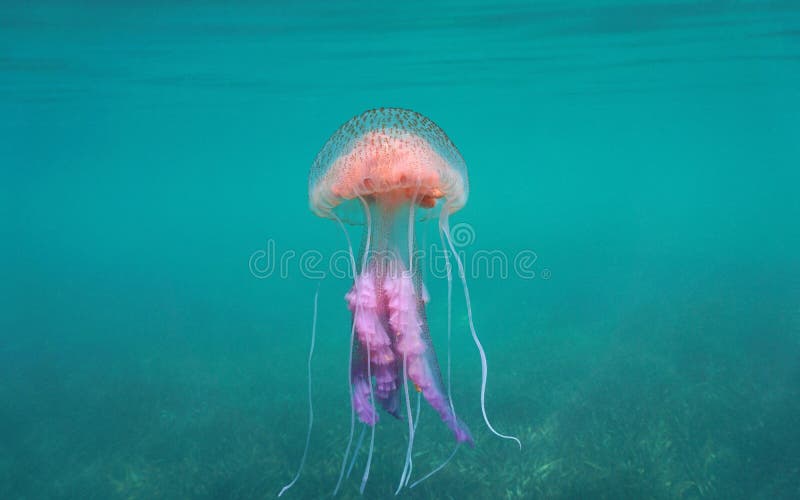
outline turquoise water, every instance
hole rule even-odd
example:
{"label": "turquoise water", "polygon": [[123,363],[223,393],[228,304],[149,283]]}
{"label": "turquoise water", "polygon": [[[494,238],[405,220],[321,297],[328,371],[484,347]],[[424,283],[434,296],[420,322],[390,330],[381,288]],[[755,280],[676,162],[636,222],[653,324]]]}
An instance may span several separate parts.
{"label": "turquoise water", "polygon": [[[497,429],[520,437],[523,450],[488,433],[480,415],[480,360],[468,332],[462,290],[454,288],[452,383],[455,406],[476,437],[475,449],[461,449],[447,468],[402,496],[425,498],[798,498],[800,492],[800,223],[800,140],[800,4],[793,2],[574,2],[504,3],[320,4],[54,3],[0,7],[0,498],[273,498],[297,471],[306,433],[306,364],[316,281],[301,273],[300,255],[313,249],[328,259],[347,245],[335,222],[315,217],[307,207],[307,173],[318,150],[341,123],[368,108],[397,105],[424,113],[444,129],[468,162],[470,201],[450,222],[469,232],[462,248],[467,261],[483,250],[537,256],[525,272],[469,277],[475,321],[489,359],[487,411]],[[321,285],[313,374],[315,422],[305,471],[286,498],[331,496],[351,425],[347,381],[349,314],[342,299],[351,281],[329,270]],[[402,473],[407,425],[382,414],[365,498],[392,496]],[[430,409],[423,406],[414,451],[414,478],[438,465],[452,451],[452,437]],[[430,326],[442,364],[446,353],[446,280],[430,276]],[[365,460],[362,451],[339,497],[356,498]],[[288,264],[269,275],[258,259],[268,249]]]}

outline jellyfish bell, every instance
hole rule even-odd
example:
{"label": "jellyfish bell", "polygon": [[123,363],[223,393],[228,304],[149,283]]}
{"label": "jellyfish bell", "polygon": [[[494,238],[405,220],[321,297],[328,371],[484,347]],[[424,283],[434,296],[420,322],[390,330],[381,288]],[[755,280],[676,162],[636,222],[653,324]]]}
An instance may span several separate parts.
{"label": "jellyfish bell", "polygon": [[393,108],[381,108],[368,111],[351,119],[335,132],[319,152],[312,166],[309,178],[309,201],[311,210],[319,216],[331,218],[335,215],[347,221],[358,221],[361,210],[359,197],[370,197],[386,208],[394,208],[405,203],[415,204],[423,209],[430,210],[446,208],[449,214],[459,210],[466,203],[469,189],[466,166],[462,156],[441,128],[427,118],[413,111]]}
{"label": "jellyfish bell", "polygon": [[[453,435],[458,446],[462,443],[473,445],[472,434],[456,414],[450,390],[450,296],[448,292],[448,356],[447,385],[443,381],[428,328],[426,305],[429,299],[420,270],[425,265],[423,253],[417,251],[416,220],[438,217],[439,233],[447,261],[448,290],[452,281],[450,255],[455,260],[464,289],[471,334],[480,354],[482,366],[481,407],[486,425],[496,435],[519,442],[516,438],[498,433],[489,422],[484,405],[487,366],[484,351],[475,332],[463,264],[455,250],[449,232],[449,216],[465,205],[469,191],[466,165],[460,153],[441,128],[427,118],[413,111],[395,108],[381,108],[367,111],[343,124],[327,141],[314,160],[309,176],[309,205],[314,214],[336,221],[346,236],[354,282],[344,298],[351,313],[349,380],[351,407],[350,436],[334,494],[339,490],[351,449],[356,418],[371,429],[369,452],[361,484],[362,493],[369,475],[376,425],[379,419],[376,403],[392,416],[406,419],[408,424],[408,442],[403,470],[397,492],[409,484],[412,470],[412,451],[415,429],[411,408],[411,396],[416,390],[438,414]],[[358,256],[354,251],[347,228],[347,223],[364,225]],[[437,472],[452,456],[430,474]]]}

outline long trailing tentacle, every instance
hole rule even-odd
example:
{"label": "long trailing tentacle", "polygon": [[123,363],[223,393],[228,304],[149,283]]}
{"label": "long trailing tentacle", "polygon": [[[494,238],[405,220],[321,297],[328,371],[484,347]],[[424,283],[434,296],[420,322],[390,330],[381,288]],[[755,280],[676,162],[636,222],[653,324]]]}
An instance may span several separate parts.
{"label": "long trailing tentacle", "polygon": [[[353,392],[350,373],[350,367],[352,364],[352,347],[349,350],[348,373],[348,384],[351,406],[350,431],[348,441],[340,470],[338,480],[332,495],[335,497],[339,491],[343,478],[354,435],[355,425],[355,410],[352,402],[353,398]],[[353,274],[356,288],[358,283],[357,276],[357,271],[353,249],[349,235],[346,228],[341,220],[333,211],[331,215],[338,224],[342,231],[346,239]],[[355,337],[355,322],[352,322],[349,345],[352,346]]]}
{"label": "long trailing tentacle", "polygon": [[445,246],[443,231],[440,225],[439,230],[439,234],[442,247],[445,256],[447,285],[447,347],[447,389],[448,397],[453,414],[455,415],[455,411],[454,406],[451,387],[451,351],[452,323],[452,268],[448,252]]}
{"label": "long trailing tentacle", "polygon": [[394,495],[398,495],[401,490],[406,484],[411,471],[411,450],[412,450],[415,427],[411,412],[410,398],[408,384],[407,361],[407,355],[403,354],[403,369],[404,391],[406,404],[407,416],[409,427],[409,443],[406,454],[405,462],[400,481]]}
{"label": "long trailing tentacle", "polygon": [[356,461],[358,455],[360,451],[366,431],[367,424],[362,424],[361,432],[360,432],[358,440],[349,465],[347,469],[346,477],[349,478]]}
{"label": "long trailing tentacle", "polygon": [[[443,253],[445,257],[447,285],[447,369],[446,373],[447,377],[447,394],[451,410],[454,416],[456,415],[453,402],[451,378],[451,348],[452,326],[452,268],[448,251],[446,247],[442,226],[440,224],[439,229],[439,235]],[[434,475],[448,465],[450,461],[454,458],[459,448],[461,443],[457,442],[455,447],[449,456],[438,466],[421,478],[413,482],[408,488],[412,488]]]}
{"label": "long trailing tentacle", "polygon": [[[371,427],[370,445],[369,448],[367,461],[360,486],[360,493],[363,494],[369,475],[374,448],[375,425],[374,423]],[[369,337],[367,337],[367,346],[366,350],[367,354],[367,365],[368,375],[367,379],[370,391],[370,403],[374,409],[374,399],[373,388],[371,378],[371,367],[370,350]]]}
{"label": "long trailing tentacle", "polygon": [[[403,375],[405,399],[409,431],[408,440],[408,445],[406,453],[405,461],[400,481],[395,493],[396,496],[406,484],[410,475],[415,428],[412,416],[410,399],[408,386],[407,357],[405,353],[403,355]],[[409,207],[408,228],[408,271],[409,275],[413,280],[413,274],[414,270],[413,266],[414,232],[414,203],[413,200]]]}
{"label": "long trailing tentacle", "polygon": [[409,490],[415,487],[441,470],[453,459],[462,444],[457,442],[456,446],[446,460],[437,467],[421,478],[415,481],[409,485]]}
{"label": "long trailing tentacle", "polygon": [[[371,244],[371,215],[369,206],[363,197],[359,196],[359,199],[362,204],[364,211],[366,226],[366,233],[365,246],[361,264],[361,275],[365,271]],[[361,483],[360,488],[360,493],[363,494],[369,475],[374,449],[375,425],[371,425],[371,430],[370,443],[367,461]],[[370,350],[369,340],[367,340],[366,353],[367,351],[367,367],[368,375],[367,379],[370,391],[370,404],[374,409],[374,393],[372,381]]]}
{"label": "long trailing tentacle", "polygon": [[[333,496],[336,496],[341,486],[354,436],[355,426],[355,409],[353,405],[353,390],[349,371],[352,364],[352,347],[349,354],[348,371],[348,384],[351,408],[351,418],[348,442],[343,458],[337,483],[333,492]],[[356,293],[358,293],[358,268],[356,267],[355,258],[351,241],[349,235],[343,222],[335,213],[331,212],[331,216],[337,223],[343,232],[347,242],[348,250],[353,276]],[[359,197],[365,211],[367,233],[366,234],[366,246],[361,264],[361,275],[364,272],[368,258],[371,235],[370,231],[371,225],[371,221],[369,208],[363,197]],[[374,441],[374,427],[373,427],[370,451],[367,467],[367,477],[372,453],[372,444]],[[355,336],[355,321],[353,321],[350,338],[350,346],[352,346]],[[355,316],[359,314],[359,305],[356,304]]]}
{"label": "long trailing tentacle", "polygon": [[453,244],[449,231],[449,225],[448,214],[445,207],[442,208],[442,215],[440,215],[440,224],[449,247],[457,264],[458,269],[464,293],[467,310],[469,328],[474,342],[479,352],[481,363],[482,374],[480,400],[483,417],[486,424],[492,433],[501,438],[516,442],[521,450],[522,446],[520,441],[517,437],[500,433],[493,427],[488,418],[485,407],[485,398],[488,369],[488,365],[485,352],[475,330],[472,313],[471,304],[464,266]]}
{"label": "long trailing tentacle", "polygon": [[[416,405],[416,409],[414,419],[414,433],[416,434],[417,429],[419,422],[420,413],[421,407],[421,392],[417,392]],[[413,469],[413,461],[409,463],[409,469],[405,481],[405,486],[407,486],[410,481],[412,475]]]}
{"label": "long trailing tentacle", "polygon": [[[417,393],[416,410],[413,423],[413,433],[416,437],[417,426],[418,428],[421,405],[421,400],[422,394],[419,390]],[[405,482],[406,487],[411,479],[413,468],[413,461],[409,461],[409,467]],[[410,228],[413,221],[413,211],[410,215]],[[413,261],[413,257],[409,257],[410,262]],[[414,197],[416,199],[417,192]],[[411,237],[411,231],[409,231],[410,235]]]}
{"label": "long trailing tentacle", "polygon": [[308,395],[309,417],[307,435],[304,449],[297,472],[291,482],[284,486],[278,494],[279,498],[296,483],[302,472],[306,459],[309,448],[311,433],[313,425],[312,381],[311,378],[311,366],[315,344],[318,306],[319,286],[319,282],[314,297],[312,328],[310,347],[308,357],[307,369],[308,375]]}

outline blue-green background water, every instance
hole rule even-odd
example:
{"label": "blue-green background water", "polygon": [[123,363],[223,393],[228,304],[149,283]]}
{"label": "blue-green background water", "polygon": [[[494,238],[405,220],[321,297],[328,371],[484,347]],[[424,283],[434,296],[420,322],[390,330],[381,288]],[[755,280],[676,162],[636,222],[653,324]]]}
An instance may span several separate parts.
{"label": "blue-green background water", "polygon": [[[479,412],[479,359],[467,331],[463,298],[455,293],[453,372],[455,405],[476,436],[475,450],[461,450],[448,468],[405,495],[426,498],[793,498],[800,496],[800,201],[800,4],[794,1],[622,2],[417,3],[403,4],[256,2],[226,5],[174,2],[4,4],[0,9],[0,487],[1,498],[271,498],[292,477],[300,459],[306,430],[305,369],[315,285],[291,260],[286,277],[254,278],[247,263],[272,240],[277,252],[317,250],[327,257],[346,245],[334,222],[315,218],[307,208],[307,173],[316,152],[342,122],[372,106],[401,106],[422,112],[445,129],[467,160],[472,188],[469,203],[450,223],[470,223],[476,239],[464,251],[536,252],[535,279],[478,277],[470,280],[475,320],[489,358],[488,412],[498,429],[520,436],[523,451],[487,433]],[[288,495],[295,498],[328,496],[335,484],[349,429],[347,370],[349,320],[343,299],[349,280],[328,277],[321,285],[314,377],[315,426],[305,473]],[[402,470],[406,425],[383,416],[376,438],[376,453],[365,497],[382,498],[392,494]],[[433,412],[423,407],[415,457],[415,477],[437,465],[451,451],[452,439]],[[445,354],[446,284],[431,279],[430,322],[441,360]],[[359,471],[343,485],[342,498],[357,497]]]}

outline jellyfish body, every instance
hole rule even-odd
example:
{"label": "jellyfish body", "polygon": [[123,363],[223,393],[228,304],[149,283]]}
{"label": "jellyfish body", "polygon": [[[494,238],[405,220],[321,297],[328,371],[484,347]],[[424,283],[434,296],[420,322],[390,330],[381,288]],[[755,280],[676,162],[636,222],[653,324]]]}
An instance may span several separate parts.
{"label": "jellyfish body", "polygon": [[[469,189],[466,166],[460,153],[442,130],[429,119],[413,111],[394,108],[381,108],[368,111],[349,120],[335,132],[317,155],[309,175],[309,200],[311,209],[316,215],[336,220],[347,236],[355,282],[345,298],[352,315],[349,377],[352,413],[350,437],[335,494],[341,482],[352,441],[355,417],[372,428],[370,452],[362,482],[362,491],[369,473],[375,426],[379,419],[378,405],[393,417],[408,419],[409,437],[405,465],[398,490],[407,485],[411,474],[411,452],[414,435],[410,398],[415,389],[420,393],[454,435],[456,442],[474,444],[469,429],[456,415],[448,385],[444,384],[428,329],[426,307],[429,297],[421,278],[425,258],[416,249],[415,221],[421,217],[438,217],[441,238],[454,251],[449,234],[448,216],[463,207],[468,197]],[[364,224],[358,259],[353,252],[345,223]],[[469,312],[471,332],[481,355],[483,380],[481,395],[482,410],[486,371],[485,355],[475,333]],[[450,252],[458,264],[469,308],[469,300],[462,264],[456,253]],[[490,429],[503,438],[490,425],[484,410],[484,417]]]}

